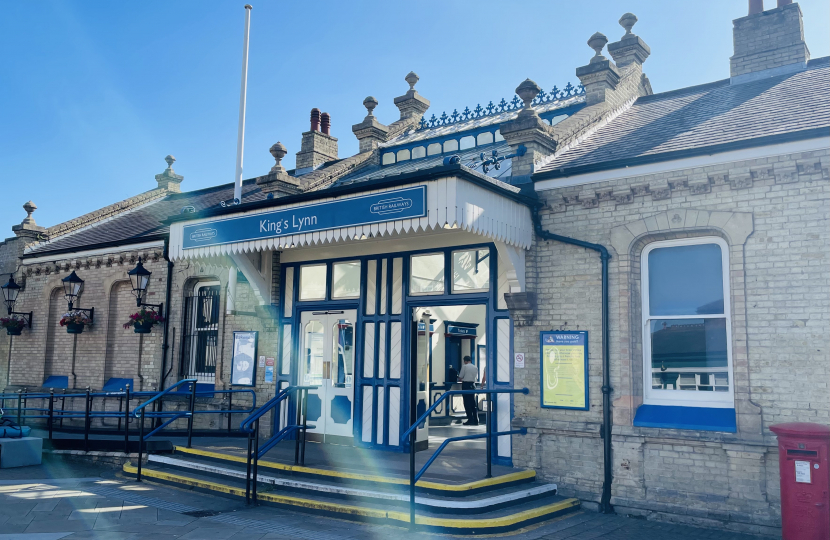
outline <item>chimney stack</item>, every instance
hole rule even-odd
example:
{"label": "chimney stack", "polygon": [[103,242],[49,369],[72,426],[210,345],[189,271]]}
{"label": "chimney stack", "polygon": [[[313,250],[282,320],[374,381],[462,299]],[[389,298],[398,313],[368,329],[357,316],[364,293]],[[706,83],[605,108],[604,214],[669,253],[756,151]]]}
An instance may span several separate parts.
{"label": "chimney stack", "polygon": [[320,131],[320,125],[321,115],[319,109],[313,108],[310,115],[311,119],[311,131]]}
{"label": "chimney stack", "polygon": [[311,112],[311,122],[310,131],[302,133],[301,151],[296,154],[296,167],[295,176],[297,176],[311,172],[326,162],[338,159],[338,139],[329,135],[331,121],[329,113],[321,113],[319,109],[313,108]]}
{"label": "chimney stack", "polygon": [[321,116],[321,129],[323,134],[330,135],[330,128],[331,122],[329,113],[324,112]]}
{"label": "chimney stack", "polygon": [[788,0],[778,0],[776,8],[763,11],[763,0],[749,0],[749,15],[733,20],[733,32],[734,54],[730,60],[731,83],[737,84],[795,72],[805,69],[810,58],[810,54],[804,39],[802,14],[799,5]]}

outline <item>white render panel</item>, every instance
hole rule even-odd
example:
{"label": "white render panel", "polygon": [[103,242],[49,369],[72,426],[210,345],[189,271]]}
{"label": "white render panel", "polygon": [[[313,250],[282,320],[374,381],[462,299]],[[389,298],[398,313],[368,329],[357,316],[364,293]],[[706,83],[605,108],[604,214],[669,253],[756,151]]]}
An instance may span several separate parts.
{"label": "white render panel", "polygon": [[291,355],[291,348],[292,340],[291,336],[292,326],[286,323],[283,327],[282,349],[281,370],[281,374],[286,375],[290,373]]}
{"label": "white render panel", "polygon": [[288,267],[285,271],[285,283],[284,306],[284,316],[289,318],[292,316],[293,304],[294,278],[294,267]]}
{"label": "white render panel", "polygon": [[386,322],[379,322],[379,328],[378,363],[378,378],[385,378],[386,368],[387,333],[386,330]]}
{"label": "white render panel", "polygon": [[392,303],[391,314],[400,314],[402,309],[402,295],[403,291],[402,278],[402,274],[403,258],[394,258],[393,261],[392,284]]}
{"label": "white render panel", "polygon": [[374,375],[374,349],[375,327],[375,323],[371,322],[366,322],[364,328],[363,366],[363,378],[372,378]]}
{"label": "white render panel", "polygon": [[400,418],[400,387],[389,387],[389,417],[388,426],[389,424],[388,435],[389,439],[388,444],[391,446],[398,446],[400,434],[399,428]]}
{"label": "white render panel", "polygon": [[376,308],[376,296],[377,264],[377,260],[369,260],[367,263],[366,290],[365,301],[366,302],[365,311],[365,315],[374,315]]}
{"label": "white render panel", "polygon": [[[510,431],[510,395],[506,394],[499,394],[497,397],[497,431]],[[497,445],[498,449],[498,456],[503,457],[511,457],[511,435],[499,436]]]}
{"label": "white render panel", "polygon": [[372,418],[374,394],[374,386],[363,386],[362,428],[361,435],[361,440],[364,442],[371,442],[373,433],[372,428]]}
{"label": "white render panel", "polygon": [[387,259],[383,259],[381,265],[380,304],[380,314],[382,315],[386,314],[387,310],[387,265],[388,267]]}
{"label": "white render panel", "polygon": [[[449,177],[437,180],[368,191],[363,194],[382,193],[416,185],[427,185],[426,203],[428,216],[421,218],[400,220],[277,237],[184,250],[182,246],[184,225],[193,225],[305,206],[301,203],[265,208],[231,214],[217,218],[208,217],[170,224],[170,255],[173,260],[191,259],[268,250],[287,250],[331,242],[348,242],[357,241],[365,235],[384,236],[436,229],[454,225],[465,230],[473,231],[491,240],[496,240],[528,250],[532,242],[533,227],[529,208],[498,193],[457,177]],[[332,201],[350,196],[320,198],[316,203]]]}
{"label": "white render panel", "polygon": [[401,332],[402,326],[401,322],[396,322],[394,321],[390,323],[390,340],[389,355],[390,359],[389,378],[398,379],[401,377],[401,349],[402,345],[401,340],[402,339]]}
{"label": "white render panel", "polygon": [[497,319],[497,357],[496,362],[497,382],[510,382],[510,319]]}
{"label": "white render panel", "polygon": [[385,417],[385,410],[386,408],[384,402],[385,388],[380,385],[377,389],[377,419],[376,430],[377,434],[376,441],[377,444],[383,444]]}

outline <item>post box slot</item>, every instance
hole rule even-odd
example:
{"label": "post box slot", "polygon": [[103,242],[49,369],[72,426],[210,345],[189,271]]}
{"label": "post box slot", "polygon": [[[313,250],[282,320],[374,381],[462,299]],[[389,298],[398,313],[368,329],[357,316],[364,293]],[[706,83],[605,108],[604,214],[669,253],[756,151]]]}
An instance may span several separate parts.
{"label": "post box slot", "polygon": [[817,451],[806,450],[802,450],[788,449],[787,451],[787,455],[804,456],[810,456],[817,457],[818,453]]}

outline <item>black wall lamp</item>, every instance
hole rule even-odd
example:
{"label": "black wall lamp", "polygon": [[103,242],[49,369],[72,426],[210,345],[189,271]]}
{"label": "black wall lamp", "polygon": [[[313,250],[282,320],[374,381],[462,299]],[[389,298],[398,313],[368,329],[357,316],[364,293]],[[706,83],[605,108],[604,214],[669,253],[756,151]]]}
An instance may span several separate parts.
{"label": "black wall lamp", "polygon": [[94,308],[85,309],[72,307],[83,291],[84,281],[73,271],[70,275],[61,280],[63,284],[65,293],[65,298],[68,303],[68,311],[80,311],[89,313],[90,324],[94,319]]}
{"label": "black wall lamp", "polygon": [[157,304],[150,304],[143,302],[142,297],[145,296],[147,287],[150,281],[151,272],[145,269],[139,257],[136,267],[128,272],[132,285],[132,291],[136,299],[136,303],[137,307],[148,307],[158,309],[158,312],[163,314],[163,303]]}
{"label": "black wall lamp", "polygon": [[8,281],[5,285],[0,286],[2,290],[4,303],[7,305],[8,315],[18,315],[22,316],[28,327],[31,328],[32,324],[33,312],[25,313],[12,311],[14,310],[14,306],[21,288],[15,281],[13,274],[11,274]]}

